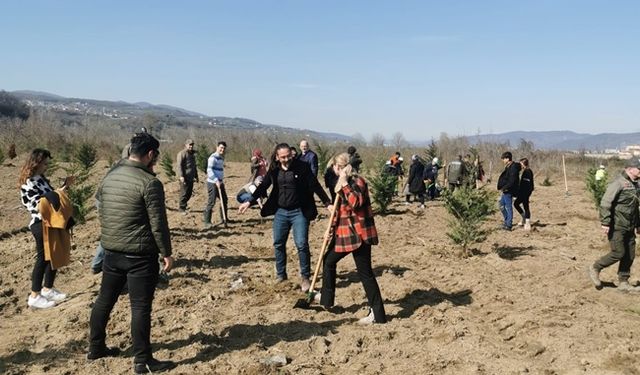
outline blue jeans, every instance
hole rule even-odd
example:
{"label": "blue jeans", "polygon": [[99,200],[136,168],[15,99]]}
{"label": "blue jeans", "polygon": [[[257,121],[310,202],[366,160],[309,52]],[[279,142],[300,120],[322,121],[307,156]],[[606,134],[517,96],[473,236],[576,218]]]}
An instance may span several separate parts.
{"label": "blue jeans", "polygon": [[291,210],[280,208],[275,213],[273,224],[273,235],[275,254],[277,275],[283,278],[287,278],[286,265],[287,261],[286,256],[286,244],[291,228],[293,228],[293,239],[298,252],[301,276],[304,278],[310,278],[310,255],[308,239],[309,221],[304,216],[300,208]]}
{"label": "blue jeans", "polygon": [[91,262],[91,268],[92,272],[96,274],[102,271],[103,259],[104,261],[105,253],[105,249],[102,247],[101,242],[99,242],[96,251],[95,255]]}
{"label": "blue jeans", "polygon": [[513,210],[513,195],[510,193],[503,193],[500,200],[500,209],[502,213],[504,218],[504,222],[503,227],[510,229],[512,228]]}

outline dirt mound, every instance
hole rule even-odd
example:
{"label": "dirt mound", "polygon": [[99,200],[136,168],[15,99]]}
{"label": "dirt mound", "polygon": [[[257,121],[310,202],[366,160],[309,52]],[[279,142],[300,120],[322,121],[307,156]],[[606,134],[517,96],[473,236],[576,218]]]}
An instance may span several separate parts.
{"label": "dirt mound", "polygon": [[[154,303],[152,340],[157,358],[177,361],[175,373],[266,374],[370,373],[377,374],[496,374],[547,373],[640,374],[640,346],[637,341],[640,318],[640,295],[617,293],[610,282],[599,292],[589,284],[584,267],[607,250],[607,243],[600,233],[596,214],[579,180],[570,181],[568,197],[563,186],[537,187],[532,197],[533,232],[527,233],[517,227],[513,232],[495,231],[471,258],[460,259],[446,236],[446,215],[441,201],[428,202],[425,210],[395,202],[389,215],[376,217],[381,243],[374,248],[373,261],[390,323],[371,327],[358,326],[355,321],[366,314],[366,301],[350,258],[339,263],[337,306],[329,312],[314,305],[310,310],[293,309],[294,302],[303,297],[296,277],[276,285],[270,219],[261,219],[256,208],[239,217],[234,193],[243,185],[249,172],[249,164],[229,163],[227,169],[232,224],[202,231],[201,217],[207,195],[202,184],[196,186],[189,216],[178,213],[178,184],[166,183],[168,212],[177,262],[168,287],[157,291]],[[99,237],[99,224],[93,213],[88,223],[77,228],[72,264],[59,272],[56,285],[71,297],[54,309],[34,312],[26,308],[34,250],[31,233],[18,231],[30,221],[15,187],[18,167],[2,166],[0,185],[0,235],[0,374],[83,374],[94,373],[129,374],[132,366],[128,298],[121,298],[108,325],[108,343],[126,351],[121,357],[86,362],[89,311],[99,289],[100,277],[92,275],[88,268]],[[321,209],[324,217],[311,223],[310,238],[314,265],[329,215]],[[290,239],[288,268],[290,277],[298,272],[297,256]],[[615,281],[615,266],[602,272],[603,280]],[[500,219],[497,215],[491,226],[499,227]]]}

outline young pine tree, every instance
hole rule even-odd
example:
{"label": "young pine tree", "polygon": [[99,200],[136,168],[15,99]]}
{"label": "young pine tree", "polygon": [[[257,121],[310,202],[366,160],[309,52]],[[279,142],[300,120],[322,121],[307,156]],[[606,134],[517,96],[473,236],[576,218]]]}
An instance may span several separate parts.
{"label": "young pine tree", "polygon": [[489,217],[497,211],[495,203],[495,192],[484,189],[476,189],[464,186],[452,192],[448,189],[443,191],[444,205],[450,216],[448,221],[449,225],[449,230],[447,234],[452,240],[456,244],[461,246],[463,256],[470,256],[469,247],[474,244],[480,243],[486,240],[489,230],[483,228],[483,224]]}
{"label": "young pine tree", "polygon": [[207,165],[208,159],[211,153],[209,150],[207,145],[201,142],[198,146],[197,150],[195,155],[197,168],[204,173],[206,178],[207,169]]}
{"label": "young pine tree", "polygon": [[169,179],[170,181],[174,181],[175,179],[176,174],[174,170],[172,157],[169,154],[165,153],[162,158],[160,164],[163,170]]}
{"label": "young pine tree", "polygon": [[397,176],[391,174],[386,171],[385,164],[386,159],[381,159],[377,161],[378,167],[378,173],[369,179],[369,185],[372,191],[371,196],[372,203],[375,205],[379,214],[385,214],[393,198],[397,183]]}
{"label": "young pine tree", "polygon": [[604,176],[600,180],[596,180],[596,176],[597,168],[590,168],[587,172],[585,179],[586,186],[587,190],[591,195],[591,197],[597,212],[599,209],[601,200],[606,190],[608,177],[605,171]]}
{"label": "young pine tree", "polygon": [[71,201],[74,208],[74,219],[79,223],[86,223],[86,217],[94,205],[88,204],[95,190],[95,184],[88,181],[92,174],[92,170],[97,162],[97,151],[94,145],[87,143],[83,143],[71,154],[71,161],[68,166],[62,167],[69,176],[75,176],[75,183],[67,188],[67,193]]}

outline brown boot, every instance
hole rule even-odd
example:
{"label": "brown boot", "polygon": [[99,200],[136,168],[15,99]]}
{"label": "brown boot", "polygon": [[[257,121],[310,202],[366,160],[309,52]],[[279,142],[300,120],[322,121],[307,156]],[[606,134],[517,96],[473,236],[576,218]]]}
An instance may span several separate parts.
{"label": "brown boot", "polygon": [[601,272],[595,269],[594,265],[590,265],[588,268],[588,274],[590,278],[596,289],[598,289],[598,290],[602,288],[602,284],[599,278],[599,273]]}

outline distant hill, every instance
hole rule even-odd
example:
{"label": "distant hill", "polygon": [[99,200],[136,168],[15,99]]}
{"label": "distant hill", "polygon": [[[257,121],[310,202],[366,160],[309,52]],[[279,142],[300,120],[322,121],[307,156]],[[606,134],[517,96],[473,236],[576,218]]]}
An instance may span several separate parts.
{"label": "distant hill", "polygon": [[160,118],[168,117],[180,120],[180,123],[186,126],[207,127],[227,127],[237,129],[263,129],[282,134],[302,135],[306,137],[331,141],[339,141],[350,142],[352,137],[336,133],[326,133],[303,129],[261,123],[252,119],[211,116],[169,105],[157,105],[146,102],[129,103],[122,101],[112,101],[78,98],[69,98],[44,92],[23,90],[9,92],[30,106],[36,108],[42,108],[71,115],[86,115],[103,116],[114,119],[127,120],[133,118],[140,118],[147,114],[152,114]]}
{"label": "distant hill", "polygon": [[575,150],[579,150],[583,149],[596,151],[608,149],[622,149],[629,145],[640,144],[640,132],[630,133],[607,133],[595,134],[577,133],[570,131],[517,131],[498,134],[491,134],[472,136],[467,137],[470,143],[475,144],[481,142],[493,142],[504,143],[508,142],[512,146],[517,146],[522,139],[533,142],[535,148],[542,149]]}

